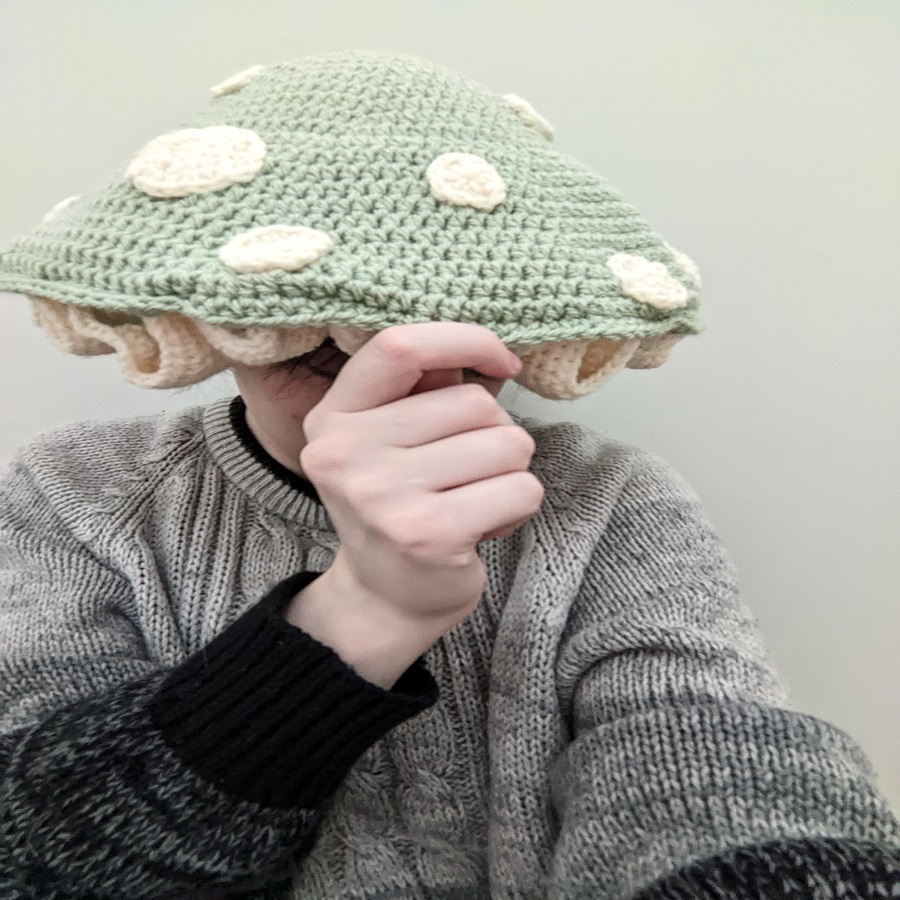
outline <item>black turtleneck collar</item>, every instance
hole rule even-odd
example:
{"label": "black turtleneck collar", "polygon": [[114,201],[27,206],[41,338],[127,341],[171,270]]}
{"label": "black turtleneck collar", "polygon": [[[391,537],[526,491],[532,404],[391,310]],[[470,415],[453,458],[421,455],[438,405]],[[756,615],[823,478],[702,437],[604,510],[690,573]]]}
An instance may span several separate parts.
{"label": "black turtleneck collar", "polygon": [[304,494],[320,504],[321,500],[315,486],[307,479],[286,467],[267,453],[247,424],[246,415],[246,404],[241,395],[237,395],[231,402],[229,409],[230,421],[236,435],[245,449],[273,475],[286,485]]}

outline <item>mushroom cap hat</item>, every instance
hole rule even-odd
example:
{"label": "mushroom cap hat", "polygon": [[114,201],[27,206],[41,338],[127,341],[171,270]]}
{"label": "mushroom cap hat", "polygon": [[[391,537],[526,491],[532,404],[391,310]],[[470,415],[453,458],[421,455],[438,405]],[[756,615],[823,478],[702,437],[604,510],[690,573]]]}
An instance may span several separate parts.
{"label": "mushroom cap hat", "polygon": [[604,178],[555,147],[553,126],[522,96],[498,93],[441,65],[388,50],[328,53],[244,70],[212,87],[207,104],[190,122],[148,141],[100,190],[58,202],[33,231],[15,239],[0,252],[0,289],[28,296],[36,322],[62,350],[81,355],[116,353],[130,382],[163,389],[196,383],[235,364],[266,365],[307,353],[330,339],[351,356],[381,329],[409,322],[452,321],[476,323],[493,331],[524,362],[516,381],[547,399],[572,399],[588,394],[622,368],[658,368],[683,336],[704,331],[698,315],[699,272],[691,259],[665,242]]}

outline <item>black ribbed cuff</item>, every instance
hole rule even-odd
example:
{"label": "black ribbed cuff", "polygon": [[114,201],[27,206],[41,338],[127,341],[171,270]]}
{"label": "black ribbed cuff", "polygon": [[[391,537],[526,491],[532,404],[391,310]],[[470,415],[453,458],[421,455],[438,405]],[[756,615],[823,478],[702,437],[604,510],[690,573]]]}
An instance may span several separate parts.
{"label": "black ribbed cuff", "polygon": [[805,839],[784,839],[739,848],[694,863],[642,890],[634,900],[793,900],[870,900],[900,896],[900,850],[877,844],[830,838],[809,838]]}
{"label": "black ribbed cuff", "polygon": [[240,798],[276,808],[316,808],[331,797],[361,754],[391,729],[437,702],[438,686],[421,657],[406,670],[390,692],[361,677],[331,649],[285,619],[282,612],[293,597],[322,573],[302,572],[283,581],[196,654],[169,673],[151,702],[150,715],[166,742],[186,765],[221,789]]}

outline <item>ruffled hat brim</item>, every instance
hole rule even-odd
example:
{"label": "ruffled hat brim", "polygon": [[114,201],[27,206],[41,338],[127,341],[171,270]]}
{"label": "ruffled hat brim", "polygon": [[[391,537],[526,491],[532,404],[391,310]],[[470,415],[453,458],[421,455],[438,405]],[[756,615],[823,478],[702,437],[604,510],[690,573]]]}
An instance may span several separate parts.
{"label": "ruffled hat brim", "polygon": [[[175,313],[142,318],[63,303],[47,298],[30,296],[34,320],[59,348],[75,355],[91,356],[115,353],[128,381],[146,388],[175,388],[194,384],[240,363],[251,366],[267,365],[307,353],[331,338],[337,347],[351,357],[376,333],[351,326],[302,326],[294,328],[255,326],[235,328],[213,325]],[[510,347],[524,362],[515,382],[548,399],[575,399],[590,393],[623,368],[654,368],[664,364],[681,335],[668,335],[619,341],[602,338],[589,341],[562,341]]]}

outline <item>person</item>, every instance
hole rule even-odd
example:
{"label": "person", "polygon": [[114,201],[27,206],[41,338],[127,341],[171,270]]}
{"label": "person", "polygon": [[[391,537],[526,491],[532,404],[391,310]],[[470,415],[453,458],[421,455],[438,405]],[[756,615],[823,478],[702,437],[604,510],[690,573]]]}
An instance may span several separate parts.
{"label": "person", "polygon": [[149,388],[183,387],[230,369],[239,395],[158,415],[79,422],[41,433],[20,447],[0,487],[0,896],[7,898],[636,898],[883,897],[897,894],[900,830],[861,748],[841,729],[792,707],[739,590],[735,569],[693,488],[660,456],[571,422],[551,424],[506,411],[496,398],[508,379],[549,399],[585,396],[623,368],[658,368],[683,336],[698,334],[699,271],[691,259],[662,240],[610,184],[552,146],[555,131],[530,103],[413,56],[362,50],[249,68],[219,84],[195,122],[151,140],[104,189],[58,203],[39,226],[0,253],[0,289],[28,296],[36,322],[67,353],[115,353],[129,381]]}

